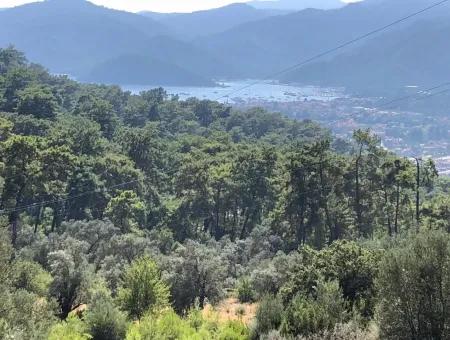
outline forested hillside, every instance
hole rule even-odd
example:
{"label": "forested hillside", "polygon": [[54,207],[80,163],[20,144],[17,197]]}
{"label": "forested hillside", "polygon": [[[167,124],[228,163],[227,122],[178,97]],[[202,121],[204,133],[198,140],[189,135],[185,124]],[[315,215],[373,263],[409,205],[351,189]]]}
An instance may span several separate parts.
{"label": "forested hillside", "polygon": [[[220,103],[168,96],[162,88],[133,95],[113,86],[81,84],[62,76],[53,76],[12,48],[0,49],[0,291],[0,339],[292,339],[449,339],[450,247],[449,182],[439,178],[430,159],[416,163],[387,152],[370,131],[355,131],[353,141],[338,140],[312,121],[296,121],[259,109],[238,111]],[[232,298],[238,299],[242,305],[235,310],[206,313],[207,308]],[[256,308],[254,315],[246,315],[248,306]]]}

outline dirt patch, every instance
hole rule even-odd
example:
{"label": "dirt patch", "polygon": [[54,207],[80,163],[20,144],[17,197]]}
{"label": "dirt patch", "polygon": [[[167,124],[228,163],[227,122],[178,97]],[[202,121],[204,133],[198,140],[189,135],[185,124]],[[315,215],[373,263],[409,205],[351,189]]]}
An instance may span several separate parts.
{"label": "dirt patch", "polygon": [[243,322],[247,326],[253,321],[255,317],[258,304],[256,303],[241,303],[235,298],[229,298],[222,301],[216,306],[208,305],[204,308],[202,313],[205,318],[214,319],[216,318],[218,322],[224,323],[230,321],[239,321]]}

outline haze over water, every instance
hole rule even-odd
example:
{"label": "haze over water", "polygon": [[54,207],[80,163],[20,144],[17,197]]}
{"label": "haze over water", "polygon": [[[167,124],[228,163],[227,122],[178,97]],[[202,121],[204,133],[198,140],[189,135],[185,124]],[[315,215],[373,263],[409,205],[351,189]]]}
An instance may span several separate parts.
{"label": "haze over water", "polygon": [[[328,101],[345,96],[342,89],[328,88],[324,88],[313,86],[300,86],[280,84],[271,80],[261,81],[249,88],[238,93],[234,93],[237,90],[247,86],[256,82],[255,80],[238,80],[234,81],[219,82],[220,86],[210,87],[161,86],[170,94],[178,95],[181,100],[191,97],[196,97],[200,99],[216,100],[220,97],[233,93],[229,97],[220,98],[219,101],[224,102],[234,103],[259,100],[260,101],[288,102],[308,100],[319,100]],[[137,85],[124,85],[123,88],[130,91],[134,94],[157,87],[158,85],[141,86]]]}

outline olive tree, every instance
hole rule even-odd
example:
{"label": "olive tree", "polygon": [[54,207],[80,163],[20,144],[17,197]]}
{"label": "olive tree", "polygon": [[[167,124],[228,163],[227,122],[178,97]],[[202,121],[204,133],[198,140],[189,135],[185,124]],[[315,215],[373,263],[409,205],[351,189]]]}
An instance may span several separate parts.
{"label": "olive tree", "polygon": [[381,262],[380,273],[377,282],[380,297],[379,312],[382,335],[383,339],[450,339],[450,236],[444,232],[434,231],[428,231],[416,236],[410,237],[403,241],[401,245],[389,251]]}

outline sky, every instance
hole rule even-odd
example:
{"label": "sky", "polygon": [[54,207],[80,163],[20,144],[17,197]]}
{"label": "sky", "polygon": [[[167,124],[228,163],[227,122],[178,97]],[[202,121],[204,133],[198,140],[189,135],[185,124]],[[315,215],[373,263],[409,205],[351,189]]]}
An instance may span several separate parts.
{"label": "sky", "polygon": [[[96,4],[117,9],[135,12],[146,10],[160,12],[190,12],[194,11],[220,7],[232,3],[250,1],[248,0],[88,0]],[[37,0],[0,0],[0,8],[11,7],[21,5],[27,3],[34,2]],[[344,2],[350,2],[353,0],[344,0]]]}

